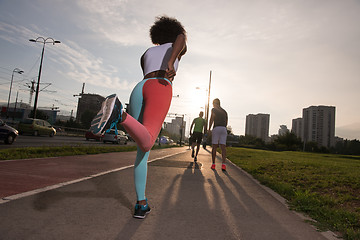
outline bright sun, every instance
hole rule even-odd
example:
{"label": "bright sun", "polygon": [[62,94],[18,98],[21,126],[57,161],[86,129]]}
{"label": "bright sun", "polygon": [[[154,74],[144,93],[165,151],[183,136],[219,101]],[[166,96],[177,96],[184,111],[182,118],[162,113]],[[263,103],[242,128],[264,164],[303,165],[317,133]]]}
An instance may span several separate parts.
{"label": "bright sun", "polygon": [[[174,95],[169,112],[179,114],[186,114],[186,120],[190,122],[195,118],[198,117],[200,111],[204,111],[204,118],[206,111],[206,106],[208,102],[208,88],[204,86],[197,87],[191,86],[187,86],[186,90],[184,91],[174,93]],[[213,106],[212,103],[214,96],[218,97],[216,94],[217,91],[215,89],[211,89],[211,92],[209,102],[209,110],[210,112]]]}
{"label": "bright sun", "polygon": [[207,91],[208,90],[197,87],[192,92],[192,99],[193,105],[195,109],[204,111],[207,103]]}

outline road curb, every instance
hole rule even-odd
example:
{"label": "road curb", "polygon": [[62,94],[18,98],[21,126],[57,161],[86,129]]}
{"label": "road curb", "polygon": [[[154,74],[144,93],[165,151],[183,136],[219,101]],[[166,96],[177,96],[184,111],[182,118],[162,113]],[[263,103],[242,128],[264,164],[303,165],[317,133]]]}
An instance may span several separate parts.
{"label": "road curb", "polygon": [[[240,171],[255,183],[269,194],[275,199],[283,205],[290,211],[301,218],[304,221],[309,221],[316,222],[316,221],[300,212],[295,211],[290,209],[286,199],[276,192],[270,188],[262,184],[250,174],[232,162],[227,158],[226,157],[226,161]],[[323,236],[329,240],[337,240],[342,239],[342,238],[338,236],[338,235],[331,231],[327,231],[323,232],[318,230],[314,225],[310,224],[314,229],[323,235]],[[216,157],[220,160],[222,160],[222,157],[221,157],[218,152]]]}

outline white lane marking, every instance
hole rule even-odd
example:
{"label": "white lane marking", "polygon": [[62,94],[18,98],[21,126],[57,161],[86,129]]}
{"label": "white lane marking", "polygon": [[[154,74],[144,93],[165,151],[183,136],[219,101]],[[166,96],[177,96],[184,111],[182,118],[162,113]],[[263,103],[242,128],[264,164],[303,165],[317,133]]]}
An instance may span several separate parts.
{"label": "white lane marking", "polygon": [[[69,181],[53,185],[38,189],[33,190],[26,192],[13,195],[5,197],[1,199],[0,200],[0,204],[1,204],[14,200],[18,199],[37,194],[43,192],[59,188],[68,185],[76,183],[100,176],[119,171],[133,167],[134,167],[134,165],[130,165],[124,167],[118,168],[103,172],[91,175],[87,177],[82,178]],[[156,158],[148,161],[148,163],[156,161],[162,159],[180,154],[186,152],[186,150],[183,151]]]}

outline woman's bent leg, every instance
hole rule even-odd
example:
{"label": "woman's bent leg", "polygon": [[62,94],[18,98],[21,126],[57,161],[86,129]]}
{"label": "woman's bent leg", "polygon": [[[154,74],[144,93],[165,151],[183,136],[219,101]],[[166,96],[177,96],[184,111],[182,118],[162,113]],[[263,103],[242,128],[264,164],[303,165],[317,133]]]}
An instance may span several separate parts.
{"label": "woman's bent leg", "polygon": [[129,114],[127,114],[126,118],[122,123],[122,124],[126,130],[134,140],[142,151],[145,152],[149,151],[152,147],[154,143],[153,143],[151,135],[149,133],[148,129]]}
{"label": "woman's bent leg", "polygon": [[125,120],[121,123],[137,144],[141,150],[145,152],[149,151],[155,142],[156,138],[157,138],[170,106],[172,95],[172,86],[167,80],[161,79],[147,79],[149,80],[144,80],[136,86],[131,95],[129,107],[131,113],[127,115]]}

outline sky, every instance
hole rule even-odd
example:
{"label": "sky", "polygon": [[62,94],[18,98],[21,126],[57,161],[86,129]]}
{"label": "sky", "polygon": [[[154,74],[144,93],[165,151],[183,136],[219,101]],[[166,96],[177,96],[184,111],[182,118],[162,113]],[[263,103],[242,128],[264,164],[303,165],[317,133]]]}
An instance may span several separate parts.
{"label": "sky", "polygon": [[106,96],[116,92],[122,101],[127,103],[132,89],[143,78],[139,60],[144,51],[152,45],[149,35],[149,29],[157,16],[164,15],[177,18],[186,28],[188,51],[181,61],[173,86],[173,98],[169,113],[185,116],[188,131],[191,121],[205,108],[211,71],[210,99],[219,98],[222,106],[228,113],[230,125],[234,134],[244,135],[246,115],[262,113],[270,114],[270,135],[277,134],[281,124],[291,129],[292,119],[302,117],[303,108],[321,105],[336,107],[336,136],[351,139],[360,139],[360,0],[226,0],[220,1],[216,0],[155,0],[151,1],[133,0],[0,0],[0,102],[7,103],[12,74],[15,67],[23,70],[24,74],[14,74],[11,98],[13,103],[18,92],[18,100],[29,104],[30,98],[29,83],[37,80],[43,44],[28,41],[37,37],[52,38],[62,42],[58,44],[46,44],[43,62],[38,107],[58,107],[61,115],[70,115],[72,110],[75,114],[79,94],[85,82],[85,92]]}

